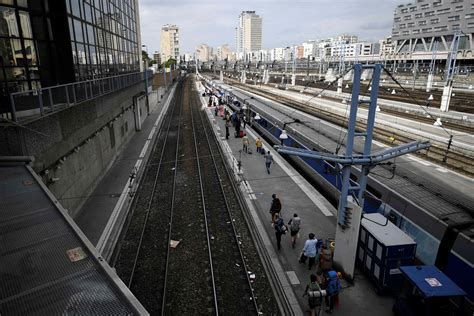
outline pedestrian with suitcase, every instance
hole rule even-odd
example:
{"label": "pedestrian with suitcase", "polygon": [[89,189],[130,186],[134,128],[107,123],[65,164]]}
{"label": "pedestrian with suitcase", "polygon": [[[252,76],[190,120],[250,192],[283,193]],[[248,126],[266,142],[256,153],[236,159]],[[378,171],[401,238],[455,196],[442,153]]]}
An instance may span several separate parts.
{"label": "pedestrian with suitcase", "polygon": [[250,151],[248,150],[249,144],[249,139],[247,135],[245,135],[242,137],[243,151],[243,152],[247,153]]}
{"label": "pedestrian with suitcase", "polygon": [[315,237],[314,233],[310,233],[309,235],[309,239],[305,241],[304,247],[301,254],[299,261],[301,263],[305,263],[308,258],[309,260],[308,265],[308,269],[311,270],[313,265],[315,264],[317,253],[317,239],[315,239]]}

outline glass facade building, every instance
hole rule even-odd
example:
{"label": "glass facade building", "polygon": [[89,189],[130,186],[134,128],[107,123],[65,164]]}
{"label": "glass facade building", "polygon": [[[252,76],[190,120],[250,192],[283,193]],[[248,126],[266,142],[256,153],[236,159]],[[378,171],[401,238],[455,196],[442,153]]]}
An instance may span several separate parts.
{"label": "glass facade building", "polygon": [[136,0],[0,0],[0,108],[4,109],[9,103],[9,93],[74,82],[140,71],[141,48],[139,41],[138,8]]}

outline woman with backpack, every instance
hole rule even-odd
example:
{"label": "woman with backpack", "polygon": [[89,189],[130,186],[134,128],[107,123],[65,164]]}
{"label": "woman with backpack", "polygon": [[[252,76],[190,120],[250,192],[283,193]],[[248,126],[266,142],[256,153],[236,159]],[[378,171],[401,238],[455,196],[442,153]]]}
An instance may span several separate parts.
{"label": "woman with backpack", "polygon": [[[317,276],[311,273],[310,278],[310,283],[307,284],[303,297],[308,295],[308,301],[309,309],[311,316],[315,316],[316,314],[315,310],[318,306],[320,312],[322,304],[322,298],[323,296],[321,288],[317,280]],[[319,315],[319,312],[317,314]]]}
{"label": "woman with backpack", "polygon": [[293,218],[289,220],[288,225],[290,225],[290,232],[291,236],[292,248],[295,248],[296,240],[297,240],[300,229],[301,223],[301,218],[295,213],[293,216]]}

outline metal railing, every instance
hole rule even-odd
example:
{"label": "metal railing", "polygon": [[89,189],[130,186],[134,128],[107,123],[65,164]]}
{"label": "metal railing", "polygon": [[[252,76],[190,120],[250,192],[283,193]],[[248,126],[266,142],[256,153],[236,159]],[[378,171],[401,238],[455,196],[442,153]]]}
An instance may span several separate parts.
{"label": "metal railing", "polygon": [[[135,72],[126,74],[103,78],[71,83],[31,90],[12,93],[10,95],[10,107],[5,114],[10,119],[16,122],[21,120],[33,118],[37,116],[43,116],[80,103],[85,101],[90,100],[121,89],[128,87],[145,79],[145,72]],[[152,72],[148,70],[148,78],[152,77]]]}

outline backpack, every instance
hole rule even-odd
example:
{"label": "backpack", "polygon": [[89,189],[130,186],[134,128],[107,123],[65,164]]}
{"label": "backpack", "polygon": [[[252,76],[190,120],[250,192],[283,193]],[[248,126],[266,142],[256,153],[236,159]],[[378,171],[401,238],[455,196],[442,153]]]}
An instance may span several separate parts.
{"label": "backpack", "polygon": [[332,270],[328,272],[328,282],[326,290],[327,290],[328,295],[333,295],[338,294],[341,288],[339,280],[336,272]]}
{"label": "backpack", "polygon": [[284,234],[286,233],[287,228],[284,224],[284,222],[282,218],[278,218],[278,219],[275,223],[275,229],[276,231],[281,233]]}
{"label": "backpack", "polygon": [[318,283],[309,283],[308,287],[309,287],[307,292],[308,296],[308,303],[311,308],[313,308],[322,304],[322,297],[321,289]]}
{"label": "backpack", "polygon": [[290,220],[289,224],[291,225],[290,227],[291,231],[296,232],[300,230],[301,219],[298,217],[294,217]]}

